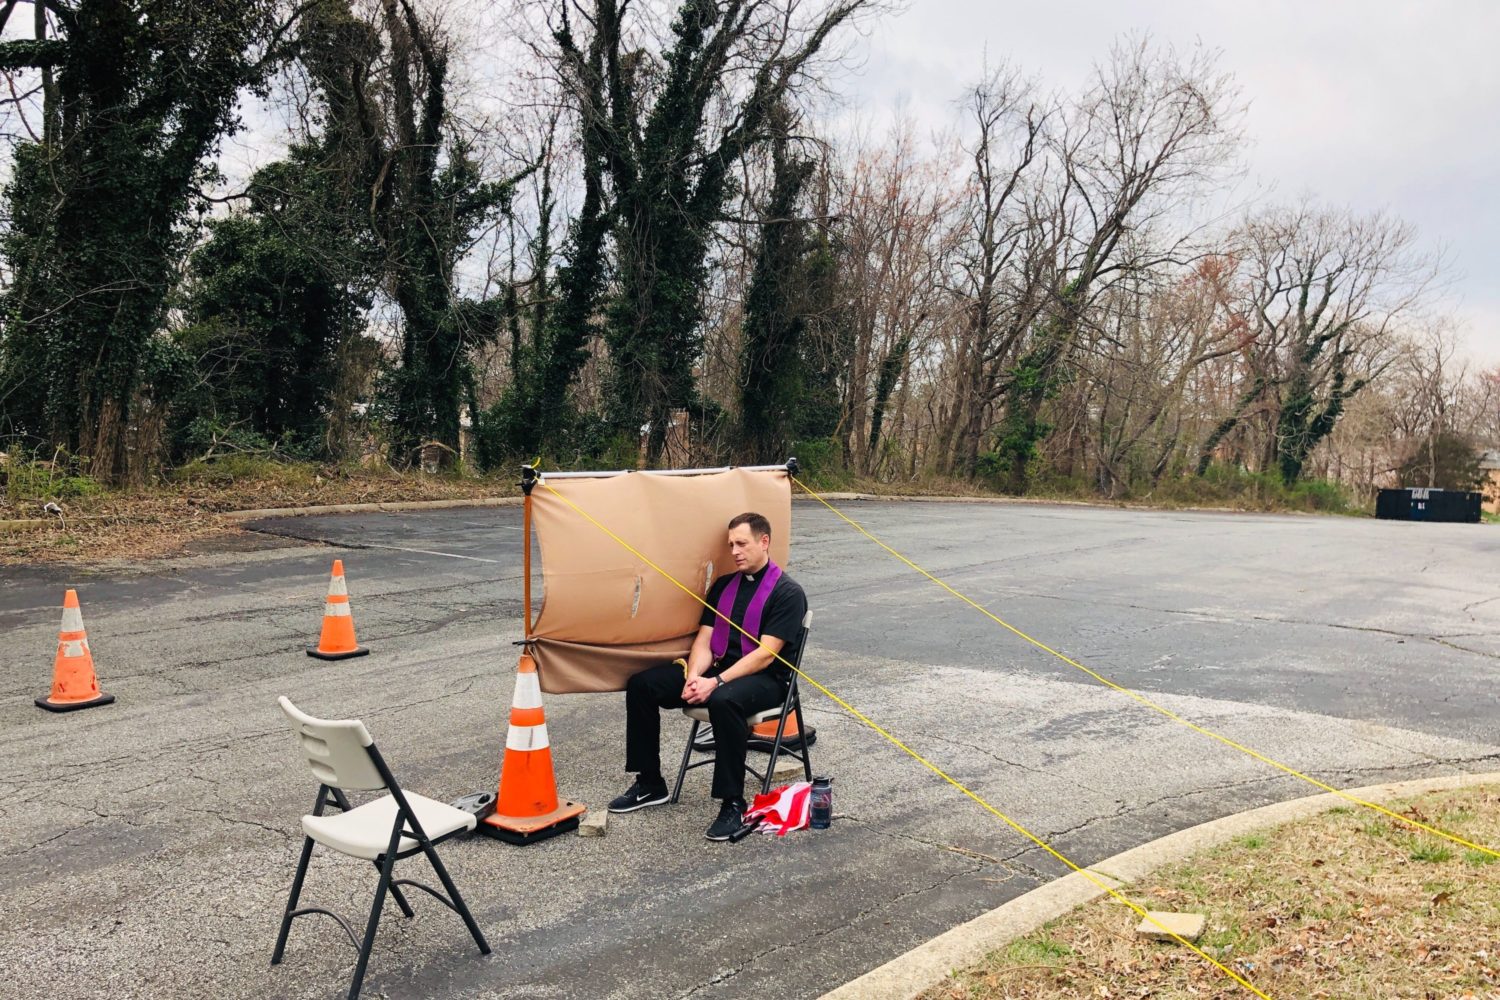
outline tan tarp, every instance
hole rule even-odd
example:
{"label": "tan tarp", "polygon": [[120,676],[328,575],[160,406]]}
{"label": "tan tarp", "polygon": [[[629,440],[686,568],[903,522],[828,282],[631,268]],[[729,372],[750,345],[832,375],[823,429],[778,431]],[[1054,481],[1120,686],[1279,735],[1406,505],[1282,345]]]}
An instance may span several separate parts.
{"label": "tan tarp", "polygon": [[534,654],[543,690],[549,693],[622,691],[628,678],[640,669],[687,654],[703,606],[551,492],[566,498],[702,597],[714,578],[734,570],[726,539],[729,519],[749,510],[766,515],[772,526],[771,559],[786,567],[790,540],[790,479],[784,470],[731,472],[676,476],[635,473],[595,479],[550,479],[534,488],[531,497],[533,526],[540,550],[544,590],[543,604],[532,631]]}

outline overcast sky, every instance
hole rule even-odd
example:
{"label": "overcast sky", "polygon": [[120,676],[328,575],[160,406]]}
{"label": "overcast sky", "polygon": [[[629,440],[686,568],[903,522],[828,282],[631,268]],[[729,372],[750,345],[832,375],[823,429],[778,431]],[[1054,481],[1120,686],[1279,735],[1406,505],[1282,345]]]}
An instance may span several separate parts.
{"label": "overcast sky", "polygon": [[[1235,77],[1248,107],[1245,196],[1292,201],[1308,195],[1360,213],[1385,209],[1416,226],[1426,247],[1446,253],[1450,281],[1438,306],[1458,319],[1468,354],[1483,367],[1500,365],[1500,110],[1500,0],[1028,0],[907,0],[907,10],[867,23],[865,37],[851,45],[855,75],[826,81],[850,101],[849,114],[873,129],[900,109],[924,130],[951,134],[961,118],[955,102],[989,64],[1012,63],[1048,90],[1077,90],[1119,37],[1145,34],[1181,50],[1200,45],[1221,51],[1221,67]],[[261,127],[228,141],[222,162],[232,176],[274,154]],[[467,44],[478,75],[505,71],[510,61],[471,36]],[[460,8],[477,14],[493,8],[489,0],[461,0]]]}
{"label": "overcast sky", "polygon": [[1482,0],[1058,0],[1043,3],[971,0],[912,0],[907,11],[872,24],[853,91],[864,112],[876,117],[901,104],[918,121],[942,128],[955,120],[954,100],[978,76],[985,60],[1015,64],[1048,88],[1075,89],[1121,34],[1144,33],[1182,49],[1198,44],[1222,50],[1222,67],[1236,77],[1248,107],[1248,182],[1274,198],[1295,199],[1306,194],[1363,212],[1384,208],[1417,226],[1426,245],[1445,250],[1450,261],[1449,310],[1460,319],[1470,356],[1485,366],[1500,364],[1500,68],[1500,1]]}

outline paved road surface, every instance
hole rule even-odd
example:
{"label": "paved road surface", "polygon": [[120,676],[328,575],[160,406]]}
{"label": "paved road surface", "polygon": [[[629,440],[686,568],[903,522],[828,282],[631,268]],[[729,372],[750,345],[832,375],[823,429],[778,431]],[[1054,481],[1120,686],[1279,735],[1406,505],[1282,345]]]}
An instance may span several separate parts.
{"label": "paved road surface", "polygon": [[[266,520],[242,550],[98,572],[7,568],[0,577],[0,630],[7,667],[0,682],[1,956],[14,996],[332,997],[340,994],[354,957],[331,922],[309,917],[296,924],[284,966],[266,964],[297,851],[296,822],[315,792],[274,705],[283,692],[314,714],[363,717],[407,787],[444,799],[495,783],[520,630],[520,514],[515,508]],[[1336,784],[1497,768],[1500,676],[1500,531],[1488,527],[1016,505],[850,504],[850,512],[874,532],[1035,637],[1190,718]],[[812,692],[816,769],[835,775],[837,821],[830,832],[717,846],[700,836],[713,814],[705,771],[693,772],[681,805],[613,819],[605,840],[565,837],[523,850],[485,840],[449,844],[444,855],[496,949],[478,960],[454,916],[422,898],[415,921],[385,921],[365,987],[371,997],[810,997],[1060,873],[1059,864]],[[1313,790],[1158,716],[1022,642],[903,567],[820,507],[796,504],[792,571],[812,596],[818,619],[804,669],[1000,808],[1084,864],[1190,824]],[[546,704],[562,794],[600,807],[623,787],[620,696],[568,696]],[[63,586],[76,585],[111,707],[69,715],[42,714],[30,701],[46,690]],[[308,658],[332,556],[345,558],[364,659],[328,665]],[[316,860],[305,897],[362,921],[375,876],[362,864]],[[686,725],[668,723],[663,754],[678,753]]]}

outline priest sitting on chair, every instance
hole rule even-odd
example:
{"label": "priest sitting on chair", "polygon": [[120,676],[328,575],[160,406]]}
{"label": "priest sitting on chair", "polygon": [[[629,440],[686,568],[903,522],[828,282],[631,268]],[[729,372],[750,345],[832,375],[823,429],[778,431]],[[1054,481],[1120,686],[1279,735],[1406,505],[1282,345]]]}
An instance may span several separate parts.
{"label": "priest sitting on chair", "polygon": [[[807,600],[802,588],[769,559],[771,526],[759,513],[743,513],[728,522],[728,543],[738,571],[715,579],[705,600],[720,613],[705,609],[684,670],[681,661],[646,669],[630,677],[626,690],[626,770],[637,775],[632,787],[609,803],[609,812],[624,813],[667,803],[670,797],[660,764],[660,710],[702,705],[708,710],[716,744],[711,795],[721,801],[720,812],[705,834],[709,840],[724,841],[739,827],[745,809],[744,784],[750,715],[782,705],[791,677],[790,662],[795,662]],[[760,641],[758,645],[719,616],[723,614]]]}

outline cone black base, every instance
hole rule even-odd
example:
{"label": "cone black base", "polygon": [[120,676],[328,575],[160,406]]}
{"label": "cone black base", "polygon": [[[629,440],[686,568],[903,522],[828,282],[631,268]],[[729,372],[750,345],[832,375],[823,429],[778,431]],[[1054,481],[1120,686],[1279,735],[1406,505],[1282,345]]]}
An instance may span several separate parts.
{"label": "cone black base", "polygon": [[35,703],[38,707],[57,713],[72,711],[109,704],[115,702],[115,696],[110,694],[101,694],[94,698],[82,701],[54,703],[47,698],[35,698]]}
{"label": "cone black base", "polygon": [[367,655],[370,649],[364,647],[358,647],[352,651],[331,653],[322,652],[315,647],[309,647],[306,654],[312,657],[328,661],[342,660]]}
{"label": "cone black base", "polygon": [[[769,739],[751,734],[747,743],[747,749],[768,753],[774,748],[774,737]],[[795,735],[784,736],[782,745],[783,749],[800,750],[804,744],[802,732]],[[805,731],[805,744],[810,747],[816,743],[817,733],[815,727],[808,727]]]}
{"label": "cone black base", "polygon": [[575,816],[550,826],[526,833],[509,830],[481,820],[477,825],[476,831],[486,836],[519,846],[525,846],[577,829],[579,825],[579,817]]}

